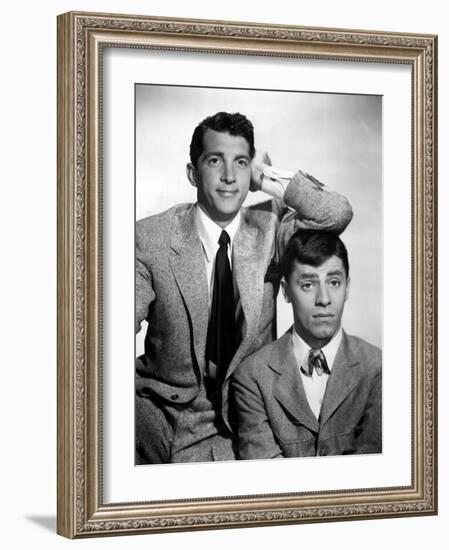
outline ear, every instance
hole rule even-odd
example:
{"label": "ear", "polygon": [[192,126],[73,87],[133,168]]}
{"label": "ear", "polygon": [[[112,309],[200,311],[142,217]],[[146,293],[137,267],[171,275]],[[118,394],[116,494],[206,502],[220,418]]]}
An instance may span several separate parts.
{"label": "ear", "polygon": [[290,303],[290,297],[289,297],[287,284],[283,276],[280,283],[281,284],[282,292],[286,303]]}
{"label": "ear", "polygon": [[350,277],[347,278],[345,293],[345,303],[347,300],[349,295],[350,285]]}
{"label": "ear", "polygon": [[198,185],[199,180],[199,176],[198,172],[196,168],[192,163],[188,163],[186,166],[186,171],[187,177],[192,186],[197,187]]}

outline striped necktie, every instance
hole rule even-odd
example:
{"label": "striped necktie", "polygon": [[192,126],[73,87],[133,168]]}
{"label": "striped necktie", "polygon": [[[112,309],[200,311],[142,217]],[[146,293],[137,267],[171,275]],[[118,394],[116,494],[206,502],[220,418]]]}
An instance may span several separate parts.
{"label": "striped necktie", "polygon": [[330,376],[330,370],[327,364],[324,354],[321,349],[313,350],[312,348],[309,353],[308,360],[308,364],[305,370],[303,366],[301,366],[301,371],[307,376],[312,376],[314,368],[319,377],[324,373]]}

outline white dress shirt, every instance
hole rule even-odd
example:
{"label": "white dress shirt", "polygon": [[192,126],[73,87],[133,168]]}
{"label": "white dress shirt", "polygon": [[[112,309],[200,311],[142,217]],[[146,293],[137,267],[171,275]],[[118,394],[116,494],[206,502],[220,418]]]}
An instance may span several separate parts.
{"label": "white dress shirt", "polygon": [[[329,375],[324,372],[320,377],[314,368],[312,376],[308,376],[301,371],[301,365],[307,373],[308,369],[308,357],[311,348],[297,333],[293,328],[292,335],[292,341],[294,353],[296,358],[306,396],[310,407],[317,419],[319,418],[322,403]],[[342,331],[341,326],[329,343],[321,349],[326,359],[329,370],[332,371],[333,364],[340,344],[342,339]]]}
{"label": "white dress shirt", "polygon": [[[239,227],[241,215],[240,211],[233,220],[224,228],[220,227],[205,214],[198,205],[196,205],[195,220],[203,250],[204,258],[206,269],[209,297],[209,311],[210,311],[213,292],[215,260],[219,246],[218,242],[223,228],[230,237],[230,242],[228,248],[228,257],[230,262],[231,270],[233,262],[232,257],[232,252],[236,233]],[[238,300],[238,296],[234,277],[234,296],[236,303]]]}

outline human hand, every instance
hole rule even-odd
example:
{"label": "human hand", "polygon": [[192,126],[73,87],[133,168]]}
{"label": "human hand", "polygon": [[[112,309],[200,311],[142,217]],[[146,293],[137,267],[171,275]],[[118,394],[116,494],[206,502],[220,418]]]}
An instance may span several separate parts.
{"label": "human hand", "polygon": [[252,168],[250,186],[250,191],[259,191],[262,187],[262,182],[264,175],[264,167],[271,166],[271,159],[266,151],[256,151],[254,158],[252,160]]}

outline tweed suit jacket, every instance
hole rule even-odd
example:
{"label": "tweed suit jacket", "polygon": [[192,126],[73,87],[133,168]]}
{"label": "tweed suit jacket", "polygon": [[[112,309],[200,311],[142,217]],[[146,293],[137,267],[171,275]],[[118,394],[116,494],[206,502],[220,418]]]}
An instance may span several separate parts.
{"label": "tweed suit jacket", "polygon": [[[150,391],[175,404],[186,404],[197,396],[205,369],[205,354],[209,309],[206,269],[202,248],[195,222],[194,204],[181,204],[157,215],[138,221],[136,225],[136,332],[140,329],[141,322],[146,319],[149,323],[145,340],[145,354],[137,360],[136,388],[138,392]],[[223,387],[223,418],[228,425],[228,398],[231,374],[239,363],[247,356],[275,338],[275,301],[280,279],[276,266],[283,245],[297,228],[324,228],[340,233],[352,219],[352,209],[345,198],[333,192],[319,189],[299,172],[288,185],[284,199],[290,207],[273,199],[241,210],[241,222],[233,243],[233,272],[238,288],[243,313],[242,340],[229,367]]]}
{"label": "tweed suit jacket", "polygon": [[263,348],[245,360],[234,372],[233,382],[239,427],[238,439],[239,457],[245,459],[377,453],[382,452],[381,422],[381,350],[361,339],[344,333],[328,381],[322,404],[319,421],[309,407],[293,348],[290,330],[279,339]]}

